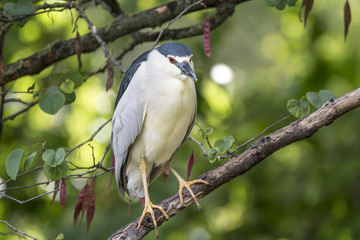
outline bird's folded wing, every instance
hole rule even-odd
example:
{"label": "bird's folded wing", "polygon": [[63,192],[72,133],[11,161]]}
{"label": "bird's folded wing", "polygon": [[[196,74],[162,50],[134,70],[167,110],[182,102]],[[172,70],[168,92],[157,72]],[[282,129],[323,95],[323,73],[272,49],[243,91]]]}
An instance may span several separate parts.
{"label": "bird's folded wing", "polygon": [[140,134],[145,116],[146,106],[145,100],[138,93],[139,89],[136,81],[131,81],[129,85],[118,103],[115,110],[114,117],[113,115],[112,145],[115,158],[115,171],[116,181],[120,192],[123,197],[126,187],[126,180],[124,174],[126,166],[130,148],[133,143],[138,135]]}

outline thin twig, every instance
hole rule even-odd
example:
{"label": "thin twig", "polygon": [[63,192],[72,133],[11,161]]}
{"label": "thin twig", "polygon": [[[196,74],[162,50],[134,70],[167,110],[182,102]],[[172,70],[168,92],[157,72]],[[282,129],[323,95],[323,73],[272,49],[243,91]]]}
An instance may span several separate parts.
{"label": "thin twig", "polygon": [[212,148],[212,146],[210,142],[207,134],[205,134],[205,132],[200,125],[196,122],[195,121],[195,125],[197,125],[202,134],[205,138],[209,147]]}
{"label": "thin twig", "polygon": [[96,165],[95,162],[96,161],[94,153],[94,147],[89,143],[88,145],[91,149],[92,151],[93,165],[94,167]]}
{"label": "thin twig", "polygon": [[100,166],[98,167],[83,173],[77,174],[70,174],[65,176],[64,178],[67,179],[80,178],[85,178],[83,177],[83,176],[94,172],[98,170],[99,168],[103,170],[103,172],[87,177],[84,177],[86,178],[90,178],[94,176],[97,176],[105,174],[106,172],[110,172],[113,168],[112,167],[110,168],[105,168],[101,166],[100,168]]}
{"label": "thin twig", "polygon": [[198,146],[202,149],[203,153],[203,156],[208,157],[208,155],[204,147],[203,148],[203,144],[195,139],[190,135],[189,134],[189,139],[193,141],[198,145],[200,145]]}
{"label": "thin twig", "polygon": [[40,101],[38,100],[35,101],[30,103],[28,103],[27,107],[26,107],[19,111],[5,118],[1,119],[0,118],[0,122],[3,122],[9,120],[14,120],[15,118],[16,117],[21,114],[27,111],[32,107],[38,103]]}
{"label": "thin twig", "polygon": [[14,231],[25,236],[35,240],[39,240],[37,238],[33,237],[32,236],[21,231],[16,228],[6,221],[2,220],[0,220],[0,222],[1,222],[7,225]]}
{"label": "thin twig", "polygon": [[18,98],[9,98],[5,100],[4,103],[8,103],[13,102],[21,103],[27,105],[31,103],[29,103],[24,101]]}
{"label": "thin twig", "polygon": [[105,158],[105,157],[107,154],[111,146],[111,141],[106,147],[103,155],[102,158],[99,163],[100,165],[101,167],[103,162]]}
{"label": "thin twig", "polygon": [[[30,16],[34,16],[45,13],[52,12],[61,12],[68,9],[74,8],[74,4],[70,2],[65,2],[67,3],[56,3],[50,4],[44,3],[46,4],[34,6],[34,8],[31,12],[24,14],[13,15],[9,16],[9,15],[0,14],[0,19],[3,23],[19,21],[26,18]],[[44,10],[44,9],[48,9],[49,10]],[[39,10],[43,10],[44,11],[39,11]]]}
{"label": "thin twig", "polygon": [[23,201],[16,199],[2,192],[0,192],[0,196],[1,195],[6,198],[9,199],[10,199],[17,202],[21,204],[24,204],[33,200],[37,199],[46,195],[51,194],[55,192],[59,191],[59,189],[57,189],[55,190],[41,194]]}
{"label": "thin twig", "polygon": [[[25,175],[29,174],[30,173],[38,170],[43,169],[43,166],[39,166],[34,168],[30,170],[29,170],[17,175],[17,178],[22,176]],[[13,181],[12,179],[8,179],[8,180],[1,182],[0,181],[0,185],[5,184],[11,181]]]}
{"label": "thin twig", "polygon": [[[3,94],[33,94],[35,93],[31,91],[27,92],[29,91],[16,91],[12,92],[8,91]],[[0,93],[1,96],[3,93]]]}
{"label": "thin twig", "polygon": [[[126,54],[130,51],[133,50],[134,47],[143,42],[144,41],[139,40],[138,35],[135,33],[139,33],[137,32],[130,35],[134,36],[133,37],[133,41],[126,47],[123,50],[116,58],[117,61],[121,62],[121,61],[125,54]],[[89,72],[84,78],[84,82],[92,76],[100,73],[104,73],[108,67],[106,63],[108,61],[105,61],[99,69],[95,71]],[[126,72],[125,68],[124,70],[120,72],[122,73]]]}
{"label": "thin twig", "polygon": [[93,140],[96,135],[102,130],[102,128],[106,126],[112,119],[107,120],[104,124],[103,124],[94,132],[90,138],[76,146],[68,151],[65,157],[66,157],[72,153],[72,152],[78,148],[79,148],[85,144]]}
{"label": "thin twig", "polygon": [[0,193],[3,192],[10,190],[16,190],[28,188],[41,185],[46,185],[52,182],[53,181],[50,180],[46,181],[37,183],[24,186],[9,187],[4,189],[0,190]]}
{"label": "thin twig", "polygon": [[279,124],[287,119],[292,116],[291,114],[287,116],[274,123],[266,128],[256,136],[252,138],[246,142],[242,144],[241,145],[236,147],[236,151],[237,150],[240,148],[245,146],[251,142],[252,142],[262,136],[266,131],[275,126]]}
{"label": "thin twig", "polygon": [[173,19],[169,21],[167,25],[161,30],[152,48],[155,48],[158,43],[159,43],[160,39],[162,36],[164,31],[168,29],[171,24],[177,20],[182,16],[191,8],[194,6],[199,4],[203,2],[203,0],[200,0],[192,4],[187,7],[177,16]]}
{"label": "thin twig", "polygon": [[90,20],[86,15],[83,9],[80,7],[76,5],[75,7],[80,14],[81,17],[84,18],[87,23],[92,34],[94,36],[98,43],[101,47],[107,59],[109,59],[113,64],[119,68],[121,72],[125,72],[120,63],[113,58],[109,53],[106,48],[106,44],[105,43],[97,33],[96,26],[94,26]]}

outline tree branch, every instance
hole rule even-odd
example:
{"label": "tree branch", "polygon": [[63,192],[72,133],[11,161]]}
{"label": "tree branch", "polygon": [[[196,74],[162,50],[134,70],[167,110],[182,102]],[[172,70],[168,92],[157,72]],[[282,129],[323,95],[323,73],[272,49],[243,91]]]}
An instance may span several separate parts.
{"label": "tree branch", "polygon": [[[198,199],[202,198],[232,179],[248,171],[267,157],[276,151],[290,144],[300,140],[305,139],[310,137],[323,127],[329,125],[340,116],[360,106],[360,87],[352,92],[348,93],[341,97],[328,101],[319,109],[313,113],[293,122],[286,126],[257,140],[251,147],[242,153],[225,162],[220,166],[213,169],[199,176],[200,179],[207,181],[210,185],[200,184],[192,185],[191,188]],[[139,218],[131,222],[112,235],[109,239],[113,240],[122,239],[140,239],[154,229],[151,218],[148,215],[144,220],[139,230],[137,230],[137,226]],[[184,207],[180,203],[178,193],[160,202],[159,205],[164,208],[170,218],[182,211],[194,202],[186,190],[184,193]],[[156,212],[156,217],[159,227],[165,220],[161,213]]]}
{"label": "tree branch", "polygon": [[[128,34],[136,32],[142,29],[157,27],[179,15],[188,5],[197,2],[194,0],[187,1],[183,0],[181,1],[177,0],[158,7],[135,14],[129,15],[122,14],[113,20],[112,22],[97,30],[98,35],[106,44]],[[75,54],[75,38],[72,39],[56,41],[31,56],[21,59],[13,63],[7,65],[4,72],[0,72],[0,86],[12,81],[22,76],[35,74],[40,72],[47,67],[57,62]],[[224,1],[209,0],[204,1],[208,8],[217,8],[217,15],[211,19],[211,24],[220,24],[232,14],[236,5],[250,0],[232,0]],[[191,28],[185,28],[180,31],[164,31],[162,39],[178,39],[203,34],[203,29],[202,24],[198,24]],[[91,52],[101,47],[91,32],[81,37],[82,47],[82,52]],[[186,14],[196,11],[204,10],[201,5],[196,5],[188,10]],[[150,34],[144,35],[150,37],[147,41],[156,39],[157,35]]]}
{"label": "tree branch", "polygon": [[9,226],[12,230],[20,234],[32,239],[37,240],[38,240],[37,238],[33,237],[32,236],[25,233],[19,230],[6,221],[2,220],[0,220],[0,222],[5,224]]}

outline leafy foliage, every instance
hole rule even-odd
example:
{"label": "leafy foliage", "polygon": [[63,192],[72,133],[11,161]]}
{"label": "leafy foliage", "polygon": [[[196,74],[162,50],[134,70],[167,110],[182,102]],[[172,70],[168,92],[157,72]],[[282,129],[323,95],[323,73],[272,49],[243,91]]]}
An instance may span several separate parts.
{"label": "leafy foliage", "polygon": [[65,155],[65,150],[62,148],[60,148],[56,150],[56,152],[52,149],[50,149],[46,151],[42,154],[42,158],[45,162],[46,163],[52,167],[55,167],[59,165],[64,161]]}
{"label": "leafy foliage", "polygon": [[287,108],[289,112],[293,115],[298,118],[304,117],[310,113],[310,103],[316,108],[320,108],[324,103],[330,100],[335,98],[334,94],[331,91],[327,90],[321,90],[319,93],[311,92],[306,93],[306,98],[304,95],[298,102],[296,99],[292,99],[288,100],[287,104]]}
{"label": "leafy foliage", "polygon": [[15,149],[9,154],[7,159],[5,168],[8,175],[11,179],[16,180],[16,178],[23,155],[23,153],[22,149]]}
{"label": "leafy foliage", "polygon": [[282,10],[285,9],[286,6],[294,6],[297,1],[298,0],[264,0],[266,4],[272,7],[274,7],[278,9],[278,10]]}
{"label": "leafy foliage", "polygon": [[331,91],[327,90],[321,90],[319,93],[311,92],[306,93],[306,97],[311,104],[316,108],[320,108],[324,103],[330,100],[335,98],[334,94]]}
{"label": "leafy foliage", "polygon": [[43,170],[45,176],[49,179],[53,181],[57,180],[57,179],[65,177],[66,174],[69,168],[68,165],[69,164],[65,161],[64,161],[60,164],[53,167],[45,162]]}
{"label": "leafy foliage", "polygon": [[[5,3],[3,7],[4,13],[9,16],[26,14],[32,11],[33,9],[34,8],[32,3],[31,0],[17,0],[17,2],[16,3],[10,2]],[[20,21],[18,21],[15,23],[21,27],[23,27],[29,19],[30,18],[27,18]]]}
{"label": "leafy foliage", "polygon": [[70,94],[73,93],[75,85],[74,82],[68,79],[65,80],[65,81],[61,83],[60,88],[62,92],[66,94]]}
{"label": "leafy foliage", "polygon": [[24,163],[24,170],[28,170],[31,166],[33,162],[34,159],[36,158],[37,152],[33,152],[33,153],[29,155],[26,159]]}
{"label": "leafy foliage", "polygon": [[63,240],[64,238],[64,234],[63,233],[59,233],[56,238],[55,240]]}
{"label": "leafy foliage", "polygon": [[287,107],[288,111],[296,117],[299,118],[303,117],[309,114],[310,112],[310,105],[306,98],[304,97],[302,97],[299,102],[295,99],[292,99],[288,100],[287,105]]}
{"label": "leafy foliage", "polygon": [[55,86],[49,88],[44,95],[40,98],[39,103],[40,108],[45,112],[53,115],[57,113],[64,105],[66,100],[64,95],[61,91],[59,87]]}

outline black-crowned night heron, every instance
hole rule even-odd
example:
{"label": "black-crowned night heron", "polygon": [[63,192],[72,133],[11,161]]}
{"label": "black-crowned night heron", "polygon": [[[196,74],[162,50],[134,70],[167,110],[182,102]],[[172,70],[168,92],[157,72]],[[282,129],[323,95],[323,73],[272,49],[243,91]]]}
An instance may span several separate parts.
{"label": "black-crowned night heron", "polygon": [[180,185],[179,194],[182,205],[183,203],[182,189],[186,187],[200,209],[200,206],[189,185],[196,183],[208,183],[202,180],[198,180],[187,182],[170,166],[170,161],[176,152],[184,143],[190,134],[196,115],[196,93],[194,83],[197,79],[194,73],[191,49],[180,43],[171,42],[162,45],[155,49],[149,50],[138,57],[132,64],[123,78],[116,101],[116,108],[113,116],[112,145],[115,158],[115,173],[117,185],[122,196],[126,192],[131,199],[145,197],[145,204],[141,219],[138,224],[138,229],[146,214],[150,212],[158,236],[157,224],[153,209],[158,208],[167,219],[169,217],[162,207],[152,204],[148,191],[148,185],[154,181],[163,171],[167,166],[178,180]]}

